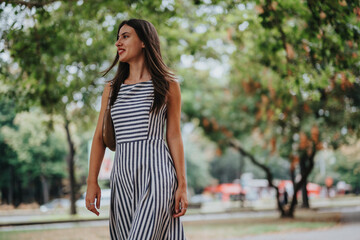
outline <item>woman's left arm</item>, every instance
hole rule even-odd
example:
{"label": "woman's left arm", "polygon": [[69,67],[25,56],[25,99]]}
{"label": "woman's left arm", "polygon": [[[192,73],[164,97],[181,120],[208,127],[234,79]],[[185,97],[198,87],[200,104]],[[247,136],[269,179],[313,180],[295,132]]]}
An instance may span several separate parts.
{"label": "woman's left arm", "polygon": [[[167,101],[167,114],[166,135],[166,139],[169,150],[175,166],[178,183],[178,187],[175,194],[175,214],[172,215],[175,217],[179,217],[185,214],[188,205],[187,194],[187,187],[185,165],[183,144],[182,139],[180,127],[181,105],[181,95],[180,86],[178,82],[170,82],[169,87],[169,93]],[[179,205],[181,201],[181,209]]]}

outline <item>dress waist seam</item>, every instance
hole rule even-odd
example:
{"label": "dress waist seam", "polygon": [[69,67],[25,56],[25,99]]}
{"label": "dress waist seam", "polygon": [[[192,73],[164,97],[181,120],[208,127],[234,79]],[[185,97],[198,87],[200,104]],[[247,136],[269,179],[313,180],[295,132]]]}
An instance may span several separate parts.
{"label": "dress waist seam", "polygon": [[126,141],[121,141],[116,143],[120,145],[122,144],[136,142],[151,141],[165,141],[165,139],[163,138],[149,138],[147,139],[134,140]]}

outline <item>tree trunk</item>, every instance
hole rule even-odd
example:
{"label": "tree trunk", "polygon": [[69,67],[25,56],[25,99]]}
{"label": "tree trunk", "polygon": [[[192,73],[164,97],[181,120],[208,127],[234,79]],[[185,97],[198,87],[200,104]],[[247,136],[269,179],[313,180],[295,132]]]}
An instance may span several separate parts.
{"label": "tree trunk", "polygon": [[18,179],[14,178],[15,186],[16,186],[14,193],[14,206],[16,207],[20,205],[23,201],[23,194],[22,185],[20,179]]}
{"label": "tree trunk", "polygon": [[294,215],[295,208],[297,204],[297,193],[307,181],[307,179],[313,168],[314,164],[314,158],[316,153],[316,149],[314,145],[310,156],[308,156],[306,152],[303,152],[300,158],[300,161],[308,161],[308,163],[301,175],[301,180],[295,184],[294,183],[294,188],[293,199],[292,199],[290,207],[287,214],[288,216],[293,217]]}
{"label": "tree trunk", "polygon": [[23,197],[23,202],[27,203],[31,203],[36,201],[36,187],[35,180],[31,180],[33,181],[30,181],[26,188],[24,189],[23,193],[24,199]]}
{"label": "tree trunk", "polygon": [[72,141],[70,132],[69,127],[69,120],[65,117],[64,116],[65,123],[65,127],[64,125],[66,132],[68,145],[69,147],[69,152],[67,156],[67,161],[69,177],[70,187],[70,199],[71,205],[70,210],[70,214],[74,215],[76,214],[75,195],[75,185],[76,187],[75,178],[74,160],[75,150],[74,145]]}
{"label": "tree trunk", "polygon": [[15,206],[14,197],[14,188],[15,184],[14,171],[13,166],[10,166],[10,178],[8,192],[8,204]]}
{"label": "tree trunk", "polygon": [[[295,178],[295,169],[291,169],[290,172],[291,179],[293,184],[293,189],[295,190],[296,181]],[[297,204],[297,198],[295,194],[295,204],[296,206]],[[293,199],[294,197],[294,196],[292,197]]]}
{"label": "tree trunk", "polygon": [[[310,174],[313,168],[314,164],[314,159],[316,152],[315,144],[309,157],[306,152],[303,152],[301,158],[304,158],[304,161],[308,161],[308,164],[306,164],[304,170],[301,174],[301,179],[298,183],[294,184],[294,191],[293,195],[289,209],[285,209],[281,203],[280,199],[280,195],[278,187],[273,184],[273,176],[269,168],[265,165],[257,161],[254,156],[246,151],[238,144],[233,141],[230,141],[229,145],[238,150],[240,154],[249,158],[252,162],[254,164],[264,170],[270,187],[272,187],[276,190],[277,206],[282,218],[293,218],[294,216],[295,208],[297,204],[297,193],[307,180],[308,175]],[[295,182],[294,168],[291,175],[293,182]]]}
{"label": "tree trunk", "polygon": [[238,144],[234,143],[235,142],[230,142],[230,146],[231,146],[238,150],[241,155],[250,159],[252,163],[259,167],[264,171],[265,171],[269,186],[274,188],[276,191],[277,207],[280,212],[282,218],[283,217],[286,215],[286,214],[284,209],[281,203],[280,199],[280,195],[278,187],[273,184],[273,176],[269,168],[265,165],[257,161],[253,155],[246,151]]}
{"label": "tree trunk", "polygon": [[43,202],[45,203],[49,202],[49,188],[48,183],[44,175],[42,175],[40,176],[42,188],[43,198]]}
{"label": "tree trunk", "polygon": [[[308,196],[307,191],[307,178],[304,178],[304,181],[302,187],[301,185],[302,195],[302,208],[310,208]],[[307,154],[303,153],[300,159],[300,171],[302,176],[305,176],[306,174],[307,169],[306,162],[309,161],[309,156],[308,158]]]}
{"label": "tree trunk", "polygon": [[307,189],[307,178],[304,182],[303,186],[302,187],[302,208],[310,209],[308,208],[310,208],[308,196]]}

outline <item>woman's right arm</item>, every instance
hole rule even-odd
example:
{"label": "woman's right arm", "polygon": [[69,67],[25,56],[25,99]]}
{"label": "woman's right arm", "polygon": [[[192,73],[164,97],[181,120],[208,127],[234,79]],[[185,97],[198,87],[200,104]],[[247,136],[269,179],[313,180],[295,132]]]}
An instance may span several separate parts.
{"label": "woman's right arm", "polygon": [[[102,93],[101,107],[98,119],[97,124],[92,143],[90,157],[89,165],[89,169],[87,181],[86,204],[86,206],[90,212],[91,211],[97,215],[100,213],[96,210],[100,208],[101,191],[98,182],[98,176],[106,148],[103,143],[102,134],[102,130],[104,114],[107,107],[108,102],[108,98],[110,91],[110,83],[107,83],[104,88],[103,95]],[[96,198],[96,209],[94,205],[90,205],[90,203],[94,203]]]}

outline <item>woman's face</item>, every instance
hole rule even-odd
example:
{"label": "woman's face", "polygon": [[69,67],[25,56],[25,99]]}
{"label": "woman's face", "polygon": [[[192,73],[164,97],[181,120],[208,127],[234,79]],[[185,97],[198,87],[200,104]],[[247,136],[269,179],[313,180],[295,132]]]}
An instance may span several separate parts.
{"label": "woman's face", "polygon": [[119,33],[118,34],[118,39],[115,44],[117,48],[119,59],[122,62],[126,62],[128,63],[133,62],[139,59],[142,55],[143,53],[141,49],[145,47],[144,43],[140,40],[135,31],[133,28],[127,25],[123,25],[120,29]]}

